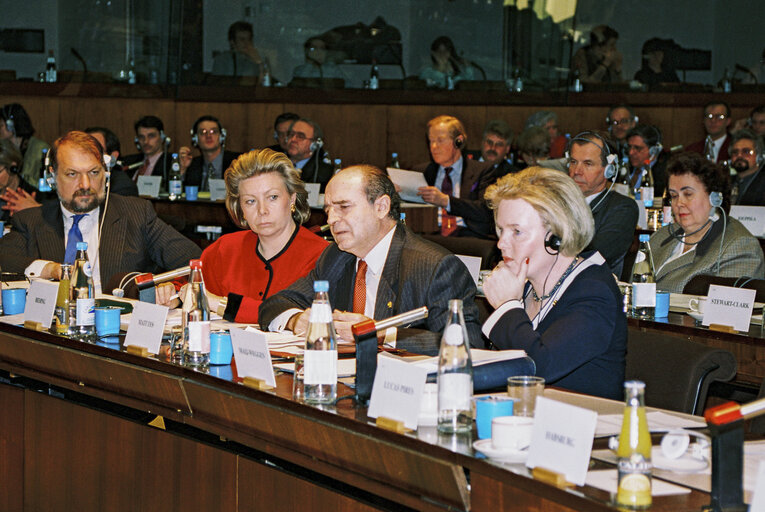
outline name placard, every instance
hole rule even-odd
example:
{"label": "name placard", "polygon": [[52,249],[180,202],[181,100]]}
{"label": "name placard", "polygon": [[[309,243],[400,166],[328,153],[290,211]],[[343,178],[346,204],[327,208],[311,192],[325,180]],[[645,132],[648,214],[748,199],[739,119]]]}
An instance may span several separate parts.
{"label": "name placard", "polygon": [[136,184],[138,190],[139,196],[146,196],[154,198],[158,198],[162,177],[160,176],[143,176],[138,176]]}
{"label": "name placard", "polygon": [[755,237],[765,237],[765,207],[761,206],[732,205],[730,209],[730,216],[741,222]]}
{"label": "name placard", "polygon": [[420,410],[420,404],[427,377],[427,370],[396,359],[380,355],[377,362],[377,368],[367,415],[373,418],[383,417],[403,422],[405,427],[413,430],[417,428],[417,423]]}
{"label": "name placard", "polygon": [[26,298],[24,314],[24,322],[39,322],[41,326],[47,327],[51,325],[54,313],[58,291],[59,283],[40,279],[36,279],[31,282]]}
{"label": "name placard", "polygon": [[316,183],[305,183],[305,187],[308,194],[308,202],[310,207],[324,207],[320,199],[320,184]]}
{"label": "name placard", "polygon": [[215,201],[224,200],[226,196],[226,187],[224,179],[209,179],[210,200]]}
{"label": "name placard", "polygon": [[134,305],[124,344],[126,346],[132,345],[139,347],[144,347],[152,354],[158,354],[161,342],[168,310],[166,306],[137,301]]}
{"label": "name placard", "polygon": [[738,331],[748,332],[754,305],[756,290],[715,285],[710,285],[703,317],[702,325],[707,326],[711,324],[717,324],[731,326]]}
{"label": "name placard", "polygon": [[565,475],[566,480],[577,485],[584,485],[588,467],[597,420],[597,412],[538,396],[536,405],[534,422],[529,454],[526,464],[529,468],[539,467]]}
{"label": "name placard", "polygon": [[754,490],[752,494],[752,499],[749,510],[753,512],[765,510],[765,460],[761,460],[759,466],[755,480]]}
{"label": "name placard", "polygon": [[268,385],[274,387],[276,386],[275,377],[270,353],[265,334],[258,331],[247,329],[232,328],[230,331],[237,372],[240,377],[251,377],[262,380]]}

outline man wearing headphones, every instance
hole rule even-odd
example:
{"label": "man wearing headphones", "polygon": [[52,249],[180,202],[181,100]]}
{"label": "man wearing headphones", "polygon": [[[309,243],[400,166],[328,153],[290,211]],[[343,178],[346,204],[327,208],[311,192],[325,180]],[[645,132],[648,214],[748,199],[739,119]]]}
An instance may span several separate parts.
{"label": "man wearing headphones", "polygon": [[294,166],[302,171],[301,178],[305,183],[320,183],[320,193],[323,193],[328,182],[333,174],[333,167],[324,149],[323,133],[318,123],[307,118],[300,118],[292,123],[287,134],[287,154]]}
{"label": "man wearing headphones", "polygon": [[12,216],[12,232],[0,239],[0,266],[6,271],[24,273],[29,277],[60,279],[62,262],[71,263],[74,255],[74,245],[80,241],[88,242],[88,256],[93,269],[94,284],[100,293],[102,283],[108,283],[114,275],[134,271],[153,271],[157,268],[172,269],[187,265],[189,260],[200,257],[201,251],[198,246],[157,218],[151,203],[142,199],[109,194],[107,203],[108,179],[101,145],[92,135],[73,130],[57,140],[50,152],[51,184],[55,186],[59,200],[46,201],[40,208],[29,208]]}
{"label": "man wearing headphones", "polygon": [[606,122],[609,138],[613,142],[616,153],[620,158],[627,156],[627,133],[635,127],[638,122],[638,118],[631,106],[624,104],[612,106],[606,117]]}
{"label": "man wearing headphones", "polygon": [[663,197],[667,182],[666,167],[670,155],[663,151],[661,131],[653,125],[637,125],[626,134],[628,160],[631,179],[631,187],[635,188],[642,174],[642,169],[646,167],[650,168],[654,183],[654,197]]}
{"label": "man wearing headphones", "polygon": [[204,115],[196,120],[190,132],[191,134],[192,145],[198,148],[201,154],[191,159],[191,150],[187,147],[180,147],[179,152],[179,157],[182,174],[185,174],[184,185],[198,186],[200,191],[209,191],[209,179],[223,179],[225,171],[240,154],[235,152],[224,150],[227,132],[216,117],[209,115]]}
{"label": "man wearing headphones", "polygon": [[33,136],[35,131],[30,118],[23,106],[17,103],[5,104],[0,111],[0,139],[10,140],[21,154],[23,160],[20,164],[19,174],[26,183],[37,189],[41,175],[42,163],[42,151],[49,148],[47,143]]}
{"label": "man wearing headphones", "polygon": [[730,140],[728,129],[732,121],[730,107],[727,103],[719,101],[713,101],[706,104],[704,110],[703,123],[706,134],[705,139],[700,140],[686,146],[685,150],[689,152],[694,152],[705,156],[709,153],[713,156],[716,163],[721,163],[729,159],[729,155],[728,151]]}
{"label": "man wearing headphones", "polygon": [[161,189],[167,191],[167,182],[172,163],[172,159],[168,152],[171,139],[165,135],[163,121],[157,117],[150,114],[141,118],[134,123],[135,136],[134,141],[139,153],[126,156],[122,161],[123,167],[133,181],[137,181],[138,177],[142,175],[149,176],[162,176]]}
{"label": "man wearing headphones", "polygon": [[586,250],[597,250],[605,259],[612,271],[617,277],[621,276],[625,256],[633,242],[634,232],[638,222],[639,209],[635,201],[612,190],[613,182],[616,176],[617,155],[604,135],[597,132],[583,132],[572,138],[568,148],[569,164],[569,175],[578,185],[591,208],[595,224],[595,235]]}
{"label": "man wearing headphones", "polygon": [[419,188],[418,194],[427,203],[439,206],[439,223],[442,236],[473,236],[487,238],[493,234],[493,217],[483,200],[483,194],[486,188],[497,179],[493,174],[494,166],[487,162],[479,162],[466,158],[463,152],[466,145],[467,135],[463,124],[455,117],[443,115],[429,120],[427,134],[432,162],[425,164],[420,164],[414,169],[424,172],[424,177],[429,186]]}
{"label": "man wearing headphones", "polygon": [[731,200],[734,204],[756,206],[765,206],[765,173],[763,169],[765,165],[765,157],[762,139],[750,130],[741,130],[731,135],[730,153],[731,167],[737,172],[732,181],[732,191]]}
{"label": "man wearing headphones", "polygon": [[267,147],[270,149],[287,154],[288,140],[289,129],[295,121],[300,119],[300,115],[290,112],[285,112],[276,117],[274,124],[274,131],[273,136],[276,142],[277,143]]}

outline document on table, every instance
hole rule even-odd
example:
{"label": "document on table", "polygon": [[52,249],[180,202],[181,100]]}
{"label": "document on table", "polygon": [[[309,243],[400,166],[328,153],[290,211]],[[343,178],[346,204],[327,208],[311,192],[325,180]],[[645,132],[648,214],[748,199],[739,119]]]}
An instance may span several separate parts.
{"label": "document on table", "polygon": [[[500,350],[502,351],[479,349],[470,349],[473,367],[500,361],[516,359],[526,357],[527,353],[523,350]],[[407,362],[427,369],[429,374],[438,371],[438,356],[426,357],[402,357],[387,353],[384,356],[398,358]]]}
{"label": "document on table", "polygon": [[[702,428],[706,427],[706,422],[700,417],[692,419],[690,418],[681,418],[673,415],[658,411],[650,411],[646,414],[650,432],[666,432],[673,429],[688,428]],[[622,425],[623,415],[619,414],[607,414],[605,415],[599,415],[595,433],[595,437],[606,437],[620,434]]]}
{"label": "document on table", "polygon": [[417,203],[424,203],[423,199],[417,195],[418,188],[428,186],[426,181],[422,172],[392,168],[388,167],[387,171],[393,183],[400,188],[399,193],[402,200]]}
{"label": "document on table", "polygon": [[[343,378],[352,377],[355,375],[356,367],[356,359],[354,358],[337,359],[337,372],[338,378]],[[286,363],[277,363],[273,365],[275,369],[277,369],[287,373],[294,373],[294,362],[290,362]]]}

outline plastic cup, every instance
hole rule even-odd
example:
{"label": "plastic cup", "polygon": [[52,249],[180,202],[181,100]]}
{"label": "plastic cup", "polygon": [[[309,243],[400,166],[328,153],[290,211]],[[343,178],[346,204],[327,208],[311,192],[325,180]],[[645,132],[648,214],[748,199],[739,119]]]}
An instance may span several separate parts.
{"label": "plastic cup", "polygon": [[479,439],[489,439],[492,435],[492,422],[495,417],[506,416],[512,416],[514,400],[508,397],[494,397],[490,396],[476,398],[475,402],[476,408],[476,421],[477,431]]}
{"label": "plastic cup", "polygon": [[115,335],[119,334],[120,328],[120,320],[121,308],[115,306],[95,307],[95,323],[97,334],[101,337]]}
{"label": "plastic cup", "polygon": [[25,309],[26,293],[26,289],[22,288],[10,288],[2,290],[2,298],[3,310],[5,315],[14,315],[23,313]]}
{"label": "plastic cup", "polygon": [[230,365],[233,354],[233,350],[230,333],[226,331],[216,331],[210,334],[210,356],[209,361],[211,365]]}
{"label": "plastic cup", "polygon": [[656,296],[656,301],[655,310],[654,314],[655,318],[666,318],[669,312],[670,298],[670,292],[657,291]]}
{"label": "plastic cup", "polygon": [[196,201],[198,198],[198,190],[199,190],[198,186],[185,186],[185,192],[186,200],[189,201]]}

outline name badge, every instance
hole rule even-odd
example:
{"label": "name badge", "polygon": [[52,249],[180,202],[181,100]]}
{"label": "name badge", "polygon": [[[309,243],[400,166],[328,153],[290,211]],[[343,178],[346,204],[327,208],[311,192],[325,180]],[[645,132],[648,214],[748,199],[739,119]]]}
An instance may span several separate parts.
{"label": "name badge", "polygon": [[55,309],[59,285],[59,283],[40,279],[36,279],[31,282],[26,298],[24,314],[24,321],[38,322],[46,328],[51,325]]}
{"label": "name badge", "polygon": [[161,176],[146,176],[142,175],[137,177],[137,187],[139,195],[140,196],[155,198],[159,196],[160,187],[162,178]]}
{"label": "name badge", "polygon": [[368,412],[368,416],[374,418],[383,417],[403,422],[406,428],[414,430],[417,426],[421,400],[427,377],[427,370],[387,356],[379,355]]}
{"label": "name badge", "polygon": [[566,480],[580,486],[585,484],[597,420],[597,413],[591,410],[578,407],[542,397],[537,397],[534,422],[529,454],[526,464],[529,468],[539,467],[565,475]]}
{"label": "name badge", "polygon": [[732,205],[730,209],[730,216],[738,220],[756,237],[765,237],[765,207],[761,206]]}
{"label": "name badge", "polygon": [[703,317],[702,325],[707,326],[713,324],[732,326],[736,331],[748,332],[757,290],[716,285],[710,285]]}
{"label": "name badge", "polygon": [[158,354],[161,342],[168,310],[166,306],[137,301],[134,305],[124,344],[126,347],[131,345],[139,347],[144,347],[152,354]]}
{"label": "name badge", "polygon": [[275,377],[270,353],[265,334],[256,330],[232,328],[230,332],[237,372],[240,377],[251,377],[264,381],[268,386],[276,387]]}
{"label": "name badge", "polygon": [[226,187],[224,179],[209,179],[210,200],[215,201],[224,200],[226,196]]}

